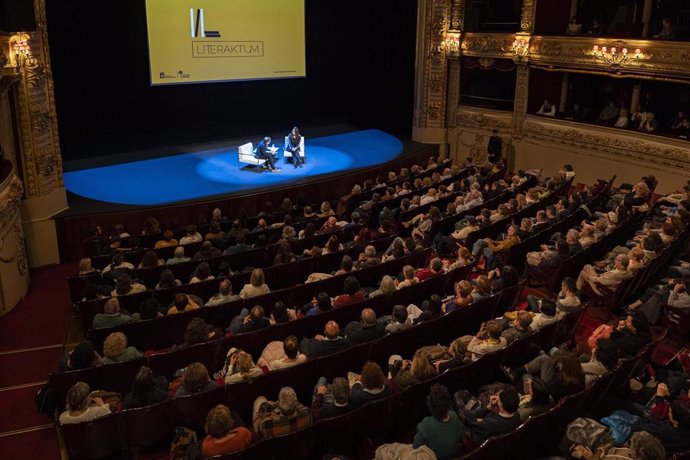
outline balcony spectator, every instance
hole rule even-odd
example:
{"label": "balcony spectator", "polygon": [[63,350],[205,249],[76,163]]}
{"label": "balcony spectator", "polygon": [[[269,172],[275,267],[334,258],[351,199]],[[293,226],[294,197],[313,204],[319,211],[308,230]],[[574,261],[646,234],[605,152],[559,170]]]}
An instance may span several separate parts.
{"label": "balcony spectator", "polygon": [[609,101],[605,107],[601,111],[596,121],[600,123],[608,124],[616,122],[618,119],[620,114],[620,110],[618,109],[613,101]]}
{"label": "balcony spectator", "polygon": [[567,35],[581,35],[583,27],[583,26],[580,20],[575,16],[573,16],[570,21],[567,27],[566,32]]}
{"label": "balcony spectator", "polygon": [[662,18],[662,27],[659,33],[652,37],[664,40],[671,40],[675,39],[675,30],[669,18]]}
{"label": "balcony spectator", "polygon": [[640,131],[650,133],[658,131],[659,126],[658,122],[655,118],[655,114],[651,111],[646,113],[645,119],[642,121],[638,129]]}
{"label": "balcony spectator", "polygon": [[598,18],[593,18],[590,26],[588,29],[587,33],[588,35],[599,36],[603,35],[603,28]]}
{"label": "balcony spectator", "polygon": [[540,115],[554,117],[556,113],[556,107],[550,100],[546,99],[545,99],[542,105],[536,113]]}

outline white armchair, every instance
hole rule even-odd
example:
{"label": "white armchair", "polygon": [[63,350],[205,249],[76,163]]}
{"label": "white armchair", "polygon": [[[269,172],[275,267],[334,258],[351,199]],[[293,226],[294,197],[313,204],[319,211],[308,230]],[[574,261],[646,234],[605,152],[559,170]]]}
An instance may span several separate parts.
{"label": "white armchair", "polygon": [[250,164],[259,167],[259,173],[263,169],[262,167],[266,161],[266,159],[262,159],[255,157],[253,144],[250,142],[239,146],[238,151],[238,160],[240,164]]}
{"label": "white armchair", "polygon": [[[289,136],[285,136],[284,157],[287,161],[291,161],[292,156],[292,152],[288,150],[289,144]],[[301,135],[300,148],[300,157],[303,163],[305,159],[305,137]]]}

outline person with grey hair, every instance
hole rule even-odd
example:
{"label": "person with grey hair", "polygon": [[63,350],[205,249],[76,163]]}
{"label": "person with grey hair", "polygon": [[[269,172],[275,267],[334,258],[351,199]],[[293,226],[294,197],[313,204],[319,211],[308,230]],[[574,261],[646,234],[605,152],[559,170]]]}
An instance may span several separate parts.
{"label": "person with grey hair", "polygon": [[173,265],[185,262],[191,260],[190,258],[185,256],[185,254],[184,247],[180,246],[179,246],[175,249],[174,253],[174,257],[171,258],[166,261],[166,265]]}
{"label": "person with grey hair", "polygon": [[347,379],[343,377],[336,377],[329,386],[325,377],[320,377],[314,391],[314,395],[311,407],[311,411],[313,420],[326,419],[341,415],[352,409],[349,401],[350,393],[350,387]]}
{"label": "person with grey hair", "polygon": [[255,401],[253,407],[253,428],[258,438],[262,439],[266,439],[286,434],[303,429],[311,425],[312,421],[311,413],[310,409],[299,402],[296,393],[293,388],[285,386],[281,389],[278,396],[278,401],[268,401],[266,397],[260,395]]}
{"label": "person with grey hair", "polygon": [[379,264],[380,260],[377,256],[375,247],[371,245],[367,245],[364,250],[359,256],[357,261],[355,264],[355,269],[360,269],[372,267]]}
{"label": "person with grey hair", "polygon": [[233,294],[232,291],[232,285],[229,279],[223,279],[219,284],[219,291],[217,295],[212,296],[206,304],[206,306],[216,306],[235,301],[240,300],[239,295]]}
{"label": "person with grey hair", "polygon": [[582,251],[583,247],[580,242],[581,236],[579,232],[574,229],[569,229],[566,235],[566,242],[568,245],[569,255],[573,255],[578,253]]}
{"label": "person with grey hair", "polygon": [[59,417],[60,424],[72,424],[91,421],[110,414],[110,408],[100,397],[91,398],[89,385],[81,381],[74,384],[68,391],[66,397],[66,409]]}
{"label": "person with grey hair", "polygon": [[592,265],[588,264],[584,266],[579,275],[576,282],[577,289],[580,291],[585,283],[589,284],[590,288],[598,295],[603,295],[598,286],[605,286],[609,289],[616,289],[619,284],[634,275],[627,269],[629,261],[628,255],[620,254],[616,256],[613,269],[600,274],[595,269]]}
{"label": "person with grey hair", "polygon": [[92,324],[92,329],[103,328],[108,328],[117,326],[131,322],[132,318],[128,313],[126,314],[121,311],[119,302],[117,298],[112,298],[107,300],[104,306],[104,313],[99,313],[95,315]]}

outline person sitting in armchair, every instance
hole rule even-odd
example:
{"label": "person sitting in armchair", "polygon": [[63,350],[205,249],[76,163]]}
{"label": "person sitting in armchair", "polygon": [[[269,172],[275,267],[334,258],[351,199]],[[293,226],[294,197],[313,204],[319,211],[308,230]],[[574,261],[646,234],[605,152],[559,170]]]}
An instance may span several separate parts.
{"label": "person sitting in armchair", "polygon": [[265,164],[268,169],[273,172],[280,171],[275,165],[275,159],[274,154],[270,146],[271,142],[271,138],[267,136],[262,139],[256,147],[255,156],[260,159],[264,159],[266,160]]}
{"label": "person sitting in armchair", "polygon": [[302,154],[301,147],[302,138],[297,127],[294,127],[288,136],[285,151],[292,153],[292,158],[293,164],[295,168],[302,167],[303,161],[301,155]]}

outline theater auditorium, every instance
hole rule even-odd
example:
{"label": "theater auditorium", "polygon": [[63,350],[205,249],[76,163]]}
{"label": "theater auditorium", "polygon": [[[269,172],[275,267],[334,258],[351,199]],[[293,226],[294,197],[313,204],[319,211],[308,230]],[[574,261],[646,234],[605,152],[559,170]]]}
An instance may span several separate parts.
{"label": "theater auditorium", "polygon": [[690,459],[690,4],[679,0],[0,0],[0,459],[280,460],[447,459],[618,459]]}

